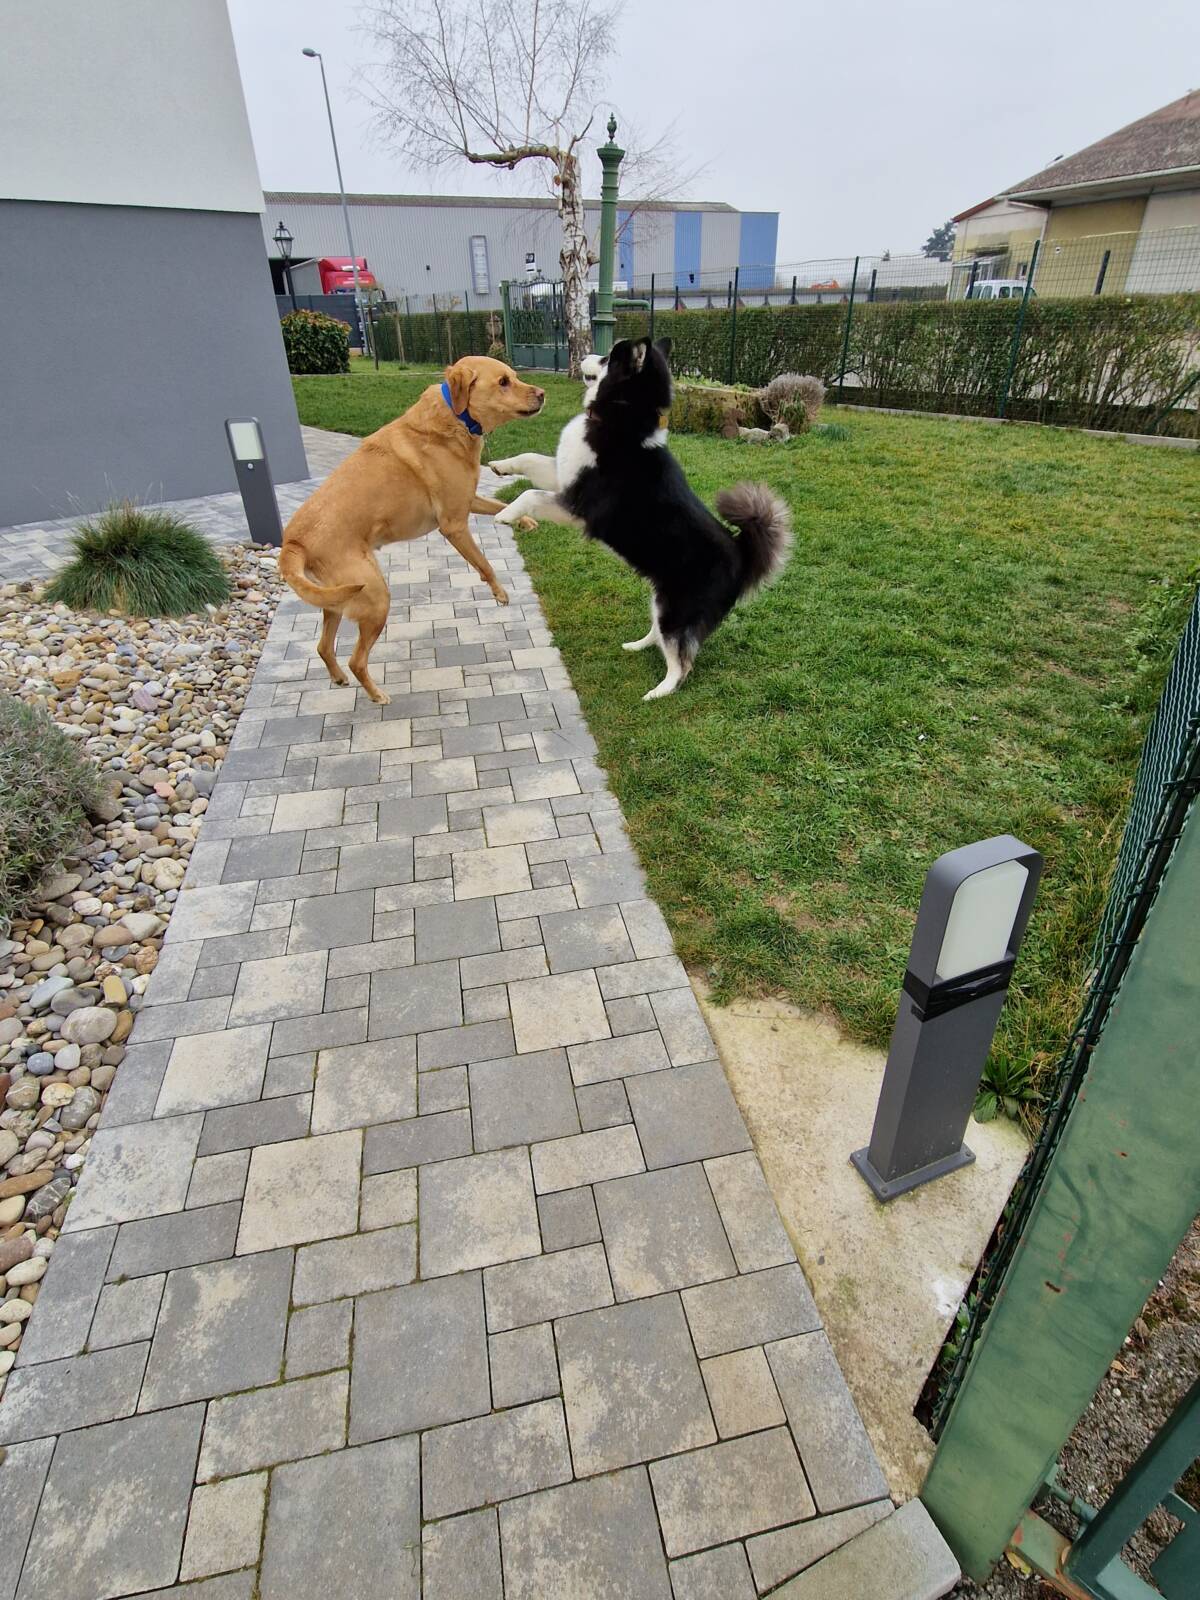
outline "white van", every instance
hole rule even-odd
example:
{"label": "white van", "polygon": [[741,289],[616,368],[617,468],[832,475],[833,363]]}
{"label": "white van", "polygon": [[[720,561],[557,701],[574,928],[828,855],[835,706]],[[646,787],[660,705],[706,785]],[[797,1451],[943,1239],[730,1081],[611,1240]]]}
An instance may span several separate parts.
{"label": "white van", "polygon": [[968,297],[975,300],[1018,299],[1024,296],[1026,279],[990,279],[977,281],[970,289]]}

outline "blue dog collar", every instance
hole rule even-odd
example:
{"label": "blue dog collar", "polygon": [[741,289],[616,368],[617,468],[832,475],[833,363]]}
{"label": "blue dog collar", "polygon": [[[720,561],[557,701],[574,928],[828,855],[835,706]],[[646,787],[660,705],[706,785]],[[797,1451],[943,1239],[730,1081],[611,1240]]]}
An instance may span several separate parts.
{"label": "blue dog collar", "polygon": [[[468,407],[462,411],[453,413],[463,423],[472,435],[481,435],[483,431],[482,427],[470,414]],[[443,381],[441,388],[442,397],[448,407],[453,411],[453,406],[448,382]]]}

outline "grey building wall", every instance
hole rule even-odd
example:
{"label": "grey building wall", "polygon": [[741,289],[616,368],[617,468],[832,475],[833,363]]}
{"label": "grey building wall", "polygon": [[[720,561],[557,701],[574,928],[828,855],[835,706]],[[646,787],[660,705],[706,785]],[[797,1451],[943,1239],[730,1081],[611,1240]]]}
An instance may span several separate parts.
{"label": "grey building wall", "polygon": [[5,298],[4,417],[0,430],[0,525],[95,510],[115,497],[183,498],[237,487],[222,426],[227,416],[258,416],[276,480],[289,481],[308,476],[268,272],[263,267],[261,222],[256,213],[0,200],[0,292]]}

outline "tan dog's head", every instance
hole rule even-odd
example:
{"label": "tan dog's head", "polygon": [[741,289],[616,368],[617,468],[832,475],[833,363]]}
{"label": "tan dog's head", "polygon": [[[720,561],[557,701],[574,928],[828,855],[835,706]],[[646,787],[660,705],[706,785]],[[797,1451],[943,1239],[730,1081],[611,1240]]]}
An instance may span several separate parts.
{"label": "tan dog's head", "polygon": [[449,387],[452,407],[457,414],[467,410],[486,435],[508,421],[537,414],[545,403],[545,390],[523,382],[509,366],[497,360],[483,356],[466,356],[445,369],[445,378]]}

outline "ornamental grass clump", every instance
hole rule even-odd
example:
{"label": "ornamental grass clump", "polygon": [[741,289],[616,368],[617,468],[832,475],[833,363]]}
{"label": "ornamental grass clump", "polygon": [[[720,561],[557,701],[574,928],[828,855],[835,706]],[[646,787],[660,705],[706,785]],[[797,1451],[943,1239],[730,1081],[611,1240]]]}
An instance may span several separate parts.
{"label": "ornamental grass clump", "polygon": [[97,516],[81,523],[73,538],[74,558],[47,586],[43,598],[51,603],[60,602],[77,611],[90,610],[142,617],[175,617],[226,604],[230,591],[225,569],[205,537],[183,520],[162,508],[146,508],[127,501],[113,504]]}
{"label": "ornamental grass clump", "polygon": [[825,385],[818,376],[786,372],[776,376],[758,393],[759,402],[773,424],[783,423],[792,433],[806,432],[813,424],[825,400]]}
{"label": "ornamental grass clump", "polygon": [[0,935],[4,934],[44,875],[57,867],[83,830],[88,810],[99,803],[103,792],[98,774],[44,710],[0,693]]}

